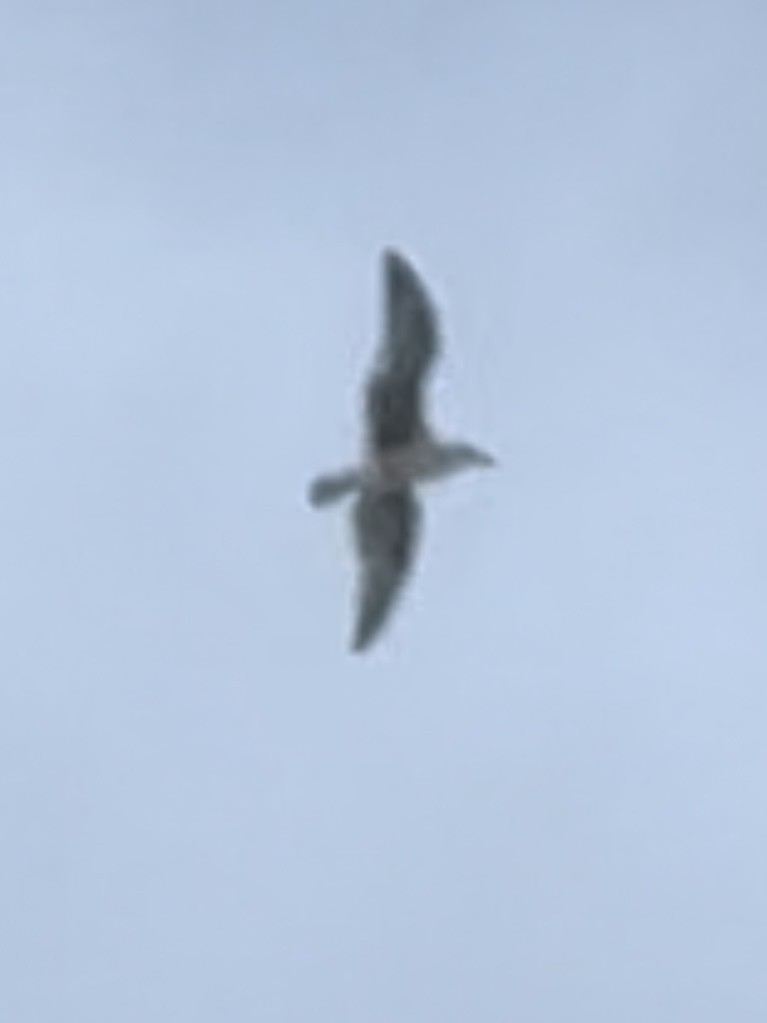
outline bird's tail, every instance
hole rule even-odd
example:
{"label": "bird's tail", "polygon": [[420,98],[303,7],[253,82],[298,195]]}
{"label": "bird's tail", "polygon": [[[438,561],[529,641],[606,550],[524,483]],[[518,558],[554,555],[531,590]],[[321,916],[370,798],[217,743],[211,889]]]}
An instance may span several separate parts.
{"label": "bird's tail", "polygon": [[358,470],[350,469],[341,472],[321,476],[315,479],[310,485],[308,495],[310,503],[315,507],[321,507],[333,503],[357,490],[360,481]]}

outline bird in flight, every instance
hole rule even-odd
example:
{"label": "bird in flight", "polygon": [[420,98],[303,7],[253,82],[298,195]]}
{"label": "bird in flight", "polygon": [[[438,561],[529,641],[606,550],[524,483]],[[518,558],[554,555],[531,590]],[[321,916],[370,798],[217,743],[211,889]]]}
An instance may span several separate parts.
{"label": "bird in flight", "polygon": [[423,408],[423,388],[441,347],[438,317],[422,279],[404,256],[392,249],[385,249],[382,256],[383,292],[383,321],[380,348],[365,390],[365,438],[363,464],[316,478],[309,487],[310,504],[319,508],[354,494],[352,522],[359,568],[357,611],[351,646],[357,653],[368,648],[386,623],[412,567],[421,525],[421,510],[415,489],[422,483],[442,478],[465,468],[494,466],[494,458],[469,443],[438,440],[427,423]]}

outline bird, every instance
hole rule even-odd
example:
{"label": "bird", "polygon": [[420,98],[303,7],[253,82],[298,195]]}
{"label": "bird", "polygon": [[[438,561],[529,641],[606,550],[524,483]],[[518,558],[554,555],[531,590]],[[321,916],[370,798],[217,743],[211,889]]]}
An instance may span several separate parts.
{"label": "bird", "polygon": [[359,653],[371,647],[387,623],[413,566],[422,528],[422,511],[417,492],[421,485],[472,467],[494,467],[497,459],[470,443],[439,439],[432,430],[424,411],[424,389],[443,346],[438,313],[421,276],[410,261],[397,250],[388,246],[381,253],[383,316],[379,347],[364,390],[364,439],[362,463],[315,478],[308,487],[309,504],[319,509],[353,496],[352,528],[359,567],[356,598],[357,610],[351,639],[351,651]]}

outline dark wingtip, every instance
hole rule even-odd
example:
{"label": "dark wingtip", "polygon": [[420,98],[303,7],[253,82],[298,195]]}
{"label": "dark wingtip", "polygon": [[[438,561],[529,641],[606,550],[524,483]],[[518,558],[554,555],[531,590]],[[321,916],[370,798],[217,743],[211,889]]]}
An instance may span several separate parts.
{"label": "dark wingtip", "polygon": [[392,246],[387,246],[383,248],[382,258],[388,272],[395,272],[412,273],[413,269],[409,261],[400,250]]}
{"label": "dark wingtip", "polygon": [[357,655],[364,653],[370,646],[374,637],[374,633],[369,630],[358,630],[352,638],[349,648],[350,654]]}

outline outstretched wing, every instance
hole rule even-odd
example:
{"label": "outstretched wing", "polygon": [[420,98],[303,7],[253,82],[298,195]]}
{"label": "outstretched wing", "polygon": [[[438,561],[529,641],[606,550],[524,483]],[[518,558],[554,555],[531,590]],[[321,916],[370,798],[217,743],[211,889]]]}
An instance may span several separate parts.
{"label": "outstretched wing", "polygon": [[439,329],[436,313],[422,280],[405,258],[393,250],[385,250],[383,256],[384,296],[383,336],[376,364],[368,384],[367,397],[368,441],[374,450],[380,451],[409,443],[425,430],[422,403],[423,386],[429,370],[439,351]]}
{"label": "outstretched wing", "polygon": [[360,564],[357,617],[352,644],[354,651],[363,651],[378,634],[389,616],[406,580],[413,562],[419,534],[421,517],[419,505],[410,487],[399,490],[386,492],[363,491],[355,504],[353,522],[357,553]]}

